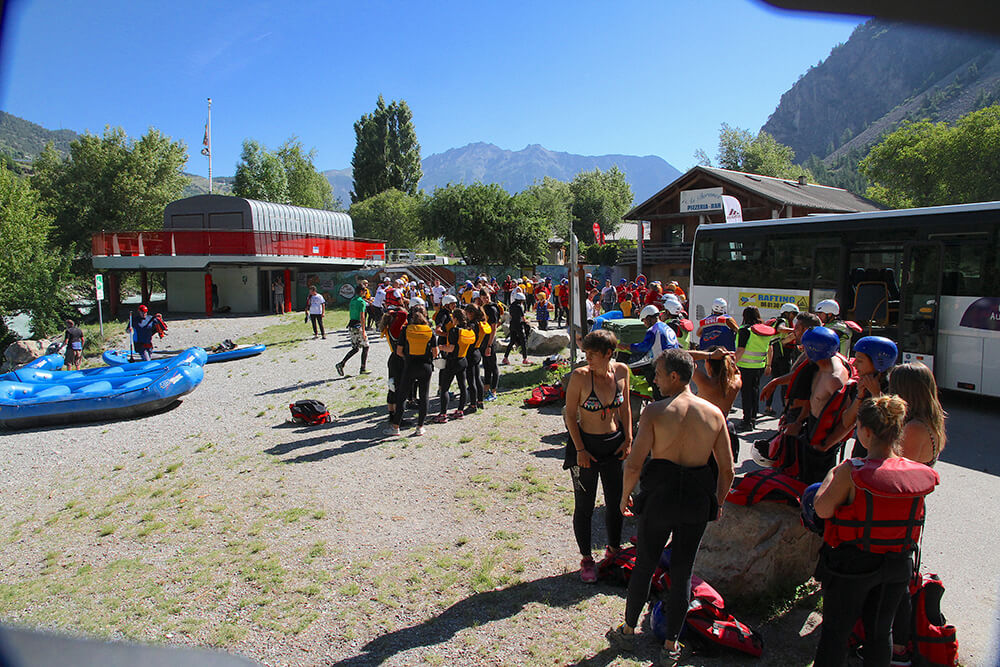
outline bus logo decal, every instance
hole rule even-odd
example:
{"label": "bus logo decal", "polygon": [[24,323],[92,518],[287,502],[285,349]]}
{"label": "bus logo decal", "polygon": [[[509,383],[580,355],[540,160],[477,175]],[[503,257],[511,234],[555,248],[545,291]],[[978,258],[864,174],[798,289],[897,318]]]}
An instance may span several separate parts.
{"label": "bus logo decal", "polygon": [[1000,331],[1000,298],[994,297],[981,297],[967,307],[960,321],[960,326],[964,327],[994,331]]}

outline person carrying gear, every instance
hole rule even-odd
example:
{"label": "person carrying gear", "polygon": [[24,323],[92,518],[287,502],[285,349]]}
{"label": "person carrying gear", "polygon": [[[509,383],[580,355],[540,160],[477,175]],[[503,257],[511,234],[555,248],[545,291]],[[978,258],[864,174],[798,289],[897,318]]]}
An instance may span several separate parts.
{"label": "person carrying gear", "polygon": [[727,314],[728,305],[725,299],[717,298],[713,301],[712,314],[700,321],[697,333],[699,340],[698,349],[703,350],[713,346],[718,346],[735,351],[736,335],[739,328],[734,319]]}
{"label": "person carrying gear", "polygon": [[669,293],[664,295],[662,301],[663,313],[660,315],[663,320],[674,332],[677,338],[680,348],[686,350],[690,348],[689,336],[693,328],[693,323],[687,318],[682,305],[678,297]]}
{"label": "person carrying gear", "polygon": [[[866,665],[889,665],[892,658],[891,629],[896,611],[913,576],[925,514],[925,498],[941,482],[938,473],[923,464],[907,460],[899,455],[897,443],[903,430],[907,407],[905,401],[895,395],[866,399],[859,409],[857,423],[858,436],[868,451],[867,458],[851,458],[828,472],[813,499],[811,513],[823,520],[823,540],[817,574],[824,590],[823,622],[815,660],[816,667],[838,666],[846,663],[849,635],[860,617],[864,626],[863,660]],[[804,506],[804,515],[811,512]]]}
{"label": "person carrying gear", "polygon": [[847,322],[840,318],[840,307],[837,301],[830,299],[824,299],[817,304],[815,310],[824,326],[834,331],[840,339],[839,350],[841,355],[847,357],[851,347],[852,330],[860,332],[861,328],[853,322]]}
{"label": "person carrying gear", "polygon": [[640,318],[648,328],[645,336],[642,341],[628,345],[620,345],[619,349],[638,356],[637,360],[629,364],[634,374],[644,377],[652,389],[654,401],[663,399],[654,380],[654,362],[659,355],[666,350],[681,347],[673,330],[663,322],[659,321],[659,309],[654,305],[646,305],[640,313]]}

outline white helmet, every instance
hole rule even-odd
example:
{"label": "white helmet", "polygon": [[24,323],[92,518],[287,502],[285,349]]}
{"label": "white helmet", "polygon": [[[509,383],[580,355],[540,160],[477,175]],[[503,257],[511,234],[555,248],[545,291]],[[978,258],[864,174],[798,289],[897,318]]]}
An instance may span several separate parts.
{"label": "white helmet", "polygon": [[712,312],[716,314],[725,314],[727,311],[728,305],[726,300],[722,298],[716,298],[713,302],[712,308]]}
{"label": "white helmet", "polygon": [[644,320],[649,317],[658,317],[660,310],[654,305],[651,304],[644,307],[640,313],[639,319]]}
{"label": "white helmet", "polygon": [[661,300],[666,311],[673,315],[678,315],[682,312],[683,308],[681,303],[675,295],[669,293]]}
{"label": "white helmet", "polygon": [[525,300],[525,296],[523,292],[518,291],[514,293],[513,298],[516,300]]}
{"label": "white helmet", "polygon": [[457,298],[453,295],[447,294],[442,297],[442,305],[446,305],[454,303],[457,303]]}
{"label": "white helmet", "polygon": [[409,303],[409,307],[411,308],[415,306],[426,306],[425,302],[422,298],[414,296],[410,298]]}
{"label": "white helmet", "polygon": [[840,306],[834,299],[826,299],[821,301],[816,305],[815,312],[818,313],[824,313],[831,314],[835,316],[839,315],[840,311]]}
{"label": "white helmet", "polygon": [[789,313],[799,313],[799,308],[795,303],[787,302],[782,305],[779,312],[780,314]]}

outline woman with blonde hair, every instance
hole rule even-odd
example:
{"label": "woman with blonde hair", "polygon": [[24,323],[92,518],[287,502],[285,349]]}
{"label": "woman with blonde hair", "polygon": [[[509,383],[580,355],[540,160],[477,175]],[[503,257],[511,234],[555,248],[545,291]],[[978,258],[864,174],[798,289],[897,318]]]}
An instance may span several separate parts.
{"label": "woman with blonde hair", "polygon": [[894,367],[889,377],[889,393],[897,395],[905,401],[907,406],[906,421],[900,440],[903,457],[933,466],[946,443],[945,422],[946,414],[938,400],[938,390],[933,374],[925,365],[917,363],[908,363]]}

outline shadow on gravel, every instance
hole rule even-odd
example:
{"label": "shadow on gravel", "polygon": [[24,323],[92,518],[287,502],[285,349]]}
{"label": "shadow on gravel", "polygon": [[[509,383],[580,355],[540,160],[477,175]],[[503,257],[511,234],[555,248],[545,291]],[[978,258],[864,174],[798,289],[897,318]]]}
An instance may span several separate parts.
{"label": "shadow on gravel", "polygon": [[[353,453],[380,444],[386,437],[381,433],[385,425],[380,422],[364,428],[345,433],[331,433],[323,434],[321,430],[318,435],[293,442],[282,443],[266,449],[265,453],[277,456],[281,456],[300,449],[334,443],[345,443],[336,447],[301,455],[287,459],[282,459],[280,463],[305,463],[321,461],[338,455]],[[316,429],[321,427],[310,427],[303,432],[316,433]],[[344,425],[342,422],[336,422],[328,426]]]}
{"label": "shadow on gravel", "polygon": [[286,393],[298,390],[324,385],[334,380],[336,378],[328,378],[330,379],[319,380],[303,383],[299,383],[282,387],[280,387],[257,393],[256,396],[261,396]]}
{"label": "shadow on gravel", "polygon": [[[400,653],[417,648],[431,646],[448,641],[464,629],[481,626],[491,622],[515,616],[529,603],[538,602],[553,607],[570,607],[600,592],[609,592],[612,588],[581,584],[574,572],[522,583],[502,589],[475,594],[456,603],[438,615],[419,624],[380,636],[367,643],[361,654],[332,664],[345,667],[356,667],[379,664]],[[618,656],[607,649],[598,655],[584,663],[591,665],[608,665]]]}
{"label": "shadow on gravel", "polygon": [[565,432],[560,432],[543,436],[540,440],[541,445],[547,445],[550,446],[531,453],[538,458],[545,458],[562,459],[565,455],[566,441],[567,436]]}

